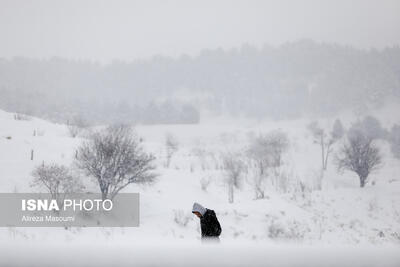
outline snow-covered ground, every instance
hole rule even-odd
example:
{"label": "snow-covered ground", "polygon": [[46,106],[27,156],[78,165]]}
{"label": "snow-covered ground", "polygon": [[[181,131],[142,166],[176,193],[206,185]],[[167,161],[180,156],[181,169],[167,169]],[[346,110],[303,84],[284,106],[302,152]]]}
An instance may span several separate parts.
{"label": "snow-covered ground", "polygon": [[220,245],[203,245],[181,242],[167,243],[163,242],[155,243],[142,242],[138,244],[122,244],[118,242],[110,242],[106,244],[83,242],[85,243],[65,244],[44,243],[39,246],[35,246],[31,244],[8,244],[2,248],[2,256],[0,260],[3,266],[30,266],[34,267],[61,266],[65,267],[76,266],[164,266],[168,267],[183,266],[231,266],[235,267],[242,266],[311,267],[333,266],[348,267],[368,267],[372,266],[387,267],[399,267],[400,255],[396,246],[369,246],[365,247],[343,246],[332,246],[326,247],[259,244],[244,242]]}
{"label": "snow-covered ground", "polygon": [[[136,131],[143,139],[145,148],[157,157],[157,181],[151,185],[130,185],[125,192],[140,192],[140,228],[73,228],[69,229],[47,228],[0,228],[1,244],[51,244],[57,242],[71,244],[87,242],[106,245],[137,246],[143,242],[179,242],[200,243],[200,229],[198,219],[191,214],[191,205],[196,201],[215,211],[222,226],[221,244],[230,245],[238,251],[240,244],[258,244],[261,248],[270,246],[312,246],[318,245],[345,246],[363,245],[368,246],[393,246],[397,249],[400,241],[400,162],[391,155],[388,145],[383,141],[378,143],[384,154],[384,166],[370,177],[369,182],[365,188],[360,188],[357,176],[351,173],[337,174],[334,164],[330,161],[322,180],[322,190],[317,190],[315,185],[320,175],[320,149],[313,141],[306,128],[309,120],[278,121],[253,121],[241,119],[208,119],[198,125],[169,125],[135,126]],[[72,163],[76,148],[85,137],[71,138],[65,125],[55,124],[36,118],[28,120],[14,120],[13,114],[0,111],[0,192],[37,192],[30,185],[32,169],[43,162],[57,162],[68,166]],[[284,193],[278,191],[271,187],[266,190],[266,198],[255,200],[249,173],[244,176],[241,189],[235,191],[234,203],[228,203],[227,187],[224,182],[225,174],[221,167],[219,156],[223,151],[236,151],[243,152],[248,144],[249,137],[276,129],[280,129],[288,134],[290,141],[290,149],[284,156],[285,168],[291,178],[291,184],[294,189]],[[165,168],[165,137],[168,132],[179,140],[179,150],[173,157],[169,168]],[[84,176],[88,191],[97,191],[96,184]],[[308,186],[305,192],[295,190],[300,181]],[[319,120],[322,125],[330,126],[334,119]],[[385,127],[390,127],[393,121],[382,119]],[[210,183],[204,191],[201,186],[201,181]],[[349,126],[351,119],[343,120],[344,127]],[[392,262],[400,263],[399,258],[392,258]],[[275,247],[271,251],[280,251]],[[256,250],[246,247],[250,251]]]}

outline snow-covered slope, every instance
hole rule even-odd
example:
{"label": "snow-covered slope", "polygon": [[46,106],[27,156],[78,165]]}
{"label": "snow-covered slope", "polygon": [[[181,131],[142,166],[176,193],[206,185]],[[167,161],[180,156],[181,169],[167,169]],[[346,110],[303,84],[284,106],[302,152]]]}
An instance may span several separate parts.
{"label": "snow-covered slope", "polygon": [[[198,219],[190,213],[194,201],[215,210],[223,228],[221,238],[223,242],[252,241],[271,243],[278,242],[349,244],[366,243],[370,244],[400,243],[400,161],[393,158],[386,143],[379,144],[384,154],[384,168],[370,176],[370,183],[364,188],[359,188],[357,177],[350,173],[338,174],[331,161],[322,181],[322,189],[317,191],[314,185],[320,174],[320,148],[314,144],[306,129],[307,121],[302,120],[277,122],[217,119],[204,122],[198,125],[169,125],[137,126],[136,131],[144,140],[144,147],[157,156],[157,182],[152,185],[132,185],[125,189],[130,192],[140,192],[141,203],[140,228],[86,228],[59,229],[47,228],[26,228],[0,229],[1,239],[32,241],[66,240],[70,241],[95,240],[121,242],[139,242],[143,240],[169,239],[198,240],[200,231]],[[43,162],[57,162],[68,166],[72,163],[76,148],[84,137],[71,138],[65,125],[54,124],[40,119],[15,120],[13,114],[0,111],[0,192],[35,192],[30,186],[32,168]],[[292,189],[282,194],[270,186],[264,199],[255,200],[249,176],[244,177],[241,189],[235,191],[234,203],[228,203],[227,189],[224,182],[225,176],[218,159],[220,151],[243,151],[250,136],[279,128],[288,134],[291,148],[285,157],[286,170],[294,183],[302,182],[308,185],[308,190],[301,192]],[[165,133],[172,133],[179,141],[179,150],[173,157],[169,168],[165,168]],[[89,178],[83,177],[90,191],[96,191],[97,187]],[[210,183],[204,191],[201,186],[201,181]],[[328,125],[332,122],[328,120],[321,123]]]}

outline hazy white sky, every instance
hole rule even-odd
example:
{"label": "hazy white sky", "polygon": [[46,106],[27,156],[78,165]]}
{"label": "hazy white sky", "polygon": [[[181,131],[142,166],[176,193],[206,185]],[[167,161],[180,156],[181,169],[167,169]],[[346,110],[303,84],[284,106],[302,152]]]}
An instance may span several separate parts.
{"label": "hazy white sky", "polygon": [[365,48],[375,47],[380,48],[389,45],[400,44],[400,0],[284,0],[270,1],[244,0],[240,1],[230,0],[188,0],[174,1],[162,0],[158,1],[84,0],[0,0],[0,57],[24,56],[35,57],[44,57],[59,56],[73,58],[85,58],[106,61],[116,58],[128,60],[136,58],[145,58],[157,54],[175,56],[185,53],[192,55],[204,48],[230,48],[246,43],[259,46],[265,43],[278,44],[303,38],[310,38],[317,41],[334,42]]}

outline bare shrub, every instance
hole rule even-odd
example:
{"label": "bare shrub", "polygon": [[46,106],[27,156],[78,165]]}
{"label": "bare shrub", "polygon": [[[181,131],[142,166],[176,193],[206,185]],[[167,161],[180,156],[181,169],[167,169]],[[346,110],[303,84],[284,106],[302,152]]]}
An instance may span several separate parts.
{"label": "bare shrub", "polygon": [[224,153],[222,156],[224,167],[226,178],[225,180],[228,188],[228,199],[229,203],[233,203],[234,201],[234,188],[239,189],[241,184],[242,174],[244,170],[244,163],[242,159],[240,158],[238,154],[227,152],[229,153]]}
{"label": "bare shrub", "polygon": [[368,175],[372,172],[377,169],[381,166],[382,160],[379,148],[373,144],[373,138],[367,136],[359,130],[353,130],[348,133],[348,141],[342,147],[336,157],[336,162],[338,170],[342,172],[345,170],[353,171],[359,176],[360,182],[360,187],[364,187],[367,181]]}
{"label": "bare shrub", "polygon": [[71,174],[67,167],[57,164],[53,163],[48,165],[44,164],[35,167],[32,173],[33,178],[34,178],[31,184],[31,187],[43,187],[50,193],[51,197],[57,201],[60,206],[68,194],[81,192],[84,188],[80,180]]}
{"label": "bare shrub", "polygon": [[267,176],[268,178],[267,172],[263,172],[258,169],[259,168],[254,169],[254,168],[250,170],[251,172],[251,184],[253,187],[255,194],[255,198],[257,199],[261,199],[265,198],[265,191],[267,184]]}
{"label": "bare shrub", "polygon": [[169,133],[166,136],[165,142],[166,150],[166,157],[167,161],[166,163],[166,167],[169,168],[172,156],[178,151],[179,147],[179,143],[176,137]]}
{"label": "bare shrub", "polygon": [[280,178],[287,178],[285,177],[281,177],[281,173],[280,168],[283,162],[282,157],[284,152],[286,152],[289,146],[289,141],[286,134],[279,130],[277,131],[273,131],[265,135],[262,135],[252,140],[247,154],[248,154],[252,163],[250,164],[255,166],[255,172],[253,175],[253,183],[257,199],[260,198],[264,198],[265,194],[266,179],[271,175],[271,182],[277,187],[279,187],[279,183],[281,183]]}
{"label": "bare shrub", "polygon": [[312,190],[312,186],[308,183],[299,179],[298,179],[295,186],[294,191],[293,197],[297,200],[297,199],[299,196],[301,200],[305,201],[309,200],[309,198],[311,195]]}
{"label": "bare shrub", "polygon": [[103,199],[113,199],[118,192],[127,186],[132,183],[143,183],[152,182],[156,176],[152,171],[156,168],[152,165],[154,158],[151,154],[145,153],[140,145],[140,141],[132,132],[130,127],[122,125],[118,126],[111,126],[103,130],[93,133],[87,141],[83,142],[79,148],[76,163],[78,168],[85,172],[85,174],[96,179],[102,194]]}

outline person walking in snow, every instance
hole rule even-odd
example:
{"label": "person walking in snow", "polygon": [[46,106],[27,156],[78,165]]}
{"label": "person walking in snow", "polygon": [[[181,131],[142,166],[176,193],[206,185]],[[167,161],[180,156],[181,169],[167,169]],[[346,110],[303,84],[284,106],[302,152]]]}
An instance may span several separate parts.
{"label": "person walking in snow", "polygon": [[219,241],[219,236],[221,233],[221,227],[219,222],[214,211],[203,207],[203,206],[197,203],[193,203],[192,213],[194,213],[200,220],[201,230],[201,234],[202,240],[210,240]]}

